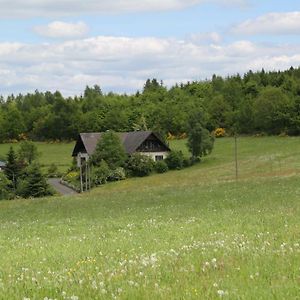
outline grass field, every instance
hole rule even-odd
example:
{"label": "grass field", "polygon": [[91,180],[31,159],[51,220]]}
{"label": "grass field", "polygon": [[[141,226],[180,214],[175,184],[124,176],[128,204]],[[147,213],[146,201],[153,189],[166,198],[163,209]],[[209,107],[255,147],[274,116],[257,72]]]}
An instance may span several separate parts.
{"label": "grass field", "polygon": [[[39,153],[39,161],[45,171],[53,162],[57,165],[59,170],[64,172],[70,167],[72,160],[71,154],[75,144],[75,142],[65,143],[48,143],[36,142],[35,144],[37,145]],[[0,158],[5,158],[7,153],[9,149],[11,145],[17,153],[19,148],[19,144],[0,144]]]}
{"label": "grass field", "polygon": [[[200,164],[184,170],[108,184],[89,193],[73,197],[55,197],[43,199],[6,201],[0,202],[0,299],[227,299],[300,299],[300,138],[285,138],[270,137],[266,138],[239,138],[239,179],[236,183],[233,156],[233,139],[228,138],[217,140],[214,152]],[[72,144],[57,148],[57,154],[67,165]],[[183,150],[185,141],[176,141],[170,146]],[[51,150],[45,146],[43,157]]]}

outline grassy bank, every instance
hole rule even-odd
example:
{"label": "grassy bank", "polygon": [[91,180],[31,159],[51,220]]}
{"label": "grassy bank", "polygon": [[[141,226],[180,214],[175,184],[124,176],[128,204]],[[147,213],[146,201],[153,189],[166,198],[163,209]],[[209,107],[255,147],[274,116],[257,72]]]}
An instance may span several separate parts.
{"label": "grassy bank", "polygon": [[[200,164],[181,171],[175,171],[140,179],[136,178],[117,183],[109,184],[77,197],[62,197],[33,200],[0,201],[0,299],[42,299],[46,297],[54,299],[217,299],[295,299],[299,296],[300,264],[300,138],[274,138],[243,138],[239,140],[239,156],[240,178],[238,182],[234,181],[233,139],[217,140],[214,153]],[[185,141],[176,141],[171,147],[183,149]]]}

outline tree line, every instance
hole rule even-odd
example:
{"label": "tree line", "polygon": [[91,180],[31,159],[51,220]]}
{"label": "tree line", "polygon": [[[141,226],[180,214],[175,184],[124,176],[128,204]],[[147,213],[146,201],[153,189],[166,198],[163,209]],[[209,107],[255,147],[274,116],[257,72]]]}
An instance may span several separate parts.
{"label": "tree line", "polygon": [[146,81],[142,91],[138,91],[133,95],[109,93],[103,94],[99,86],[87,87],[82,96],[68,97],[63,97],[60,92],[47,92],[43,93],[38,91],[24,95],[12,95],[0,98],[0,142],[25,139],[40,140],[70,140],[76,138],[79,132],[97,132],[109,130],[120,132],[138,130],[152,130],[165,134],[169,133],[178,136],[188,131],[188,121],[197,112],[202,116],[206,129],[211,132],[217,128],[225,128],[227,133],[254,134],[258,133],[300,135],[300,68],[291,68],[289,70],[268,72],[262,70],[258,72],[249,71],[242,76],[238,74],[224,78],[214,74],[210,80],[189,82],[175,85],[169,89],[156,79]]}

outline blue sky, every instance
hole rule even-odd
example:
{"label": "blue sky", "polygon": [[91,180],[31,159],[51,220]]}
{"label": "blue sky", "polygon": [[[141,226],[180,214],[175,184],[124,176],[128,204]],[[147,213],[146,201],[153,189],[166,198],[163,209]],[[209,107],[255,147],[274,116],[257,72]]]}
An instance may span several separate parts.
{"label": "blue sky", "polygon": [[0,94],[50,90],[60,90],[66,95],[80,94],[86,85],[100,84],[104,91],[125,92],[130,93],[142,88],[144,82],[147,78],[156,77],[163,80],[169,86],[175,83],[208,78],[215,73],[225,76],[263,68],[270,70],[284,69],[293,66],[298,67],[300,63],[300,2],[295,0],[280,1],[236,0],[163,0],[112,0],[108,3],[103,0],[73,0],[71,5],[69,0],[31,0],[27,1],[13,0],[0,0]]}

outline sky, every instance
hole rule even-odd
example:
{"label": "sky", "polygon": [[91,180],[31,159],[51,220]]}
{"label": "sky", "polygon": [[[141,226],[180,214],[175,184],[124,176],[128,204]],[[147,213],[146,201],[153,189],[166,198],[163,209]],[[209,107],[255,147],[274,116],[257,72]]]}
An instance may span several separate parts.
{"label": "sky", "polygon": [[250,70],[282,70],[300,65],[300,0],[122,0],[0,0],[0,94],[5,95],[41,91],[61,91],[64,96],[82,95],[85,86],[98,84],[104,92],[131,93],[141,90],[147,78],[156,78],[163,81],[169,87],[176,83],[209,79],[214,74],[225,76],[244,73]]}

